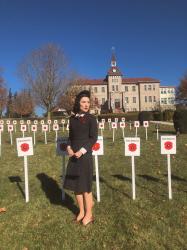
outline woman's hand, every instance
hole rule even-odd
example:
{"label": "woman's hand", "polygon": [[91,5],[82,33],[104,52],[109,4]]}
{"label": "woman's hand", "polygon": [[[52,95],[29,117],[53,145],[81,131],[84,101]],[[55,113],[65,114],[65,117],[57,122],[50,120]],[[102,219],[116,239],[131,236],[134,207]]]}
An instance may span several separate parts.
{"label": "woman's hand", "polygon": [[74,156],[77,158],[80,158],[81,157],[83,153],[79,150],[79,152],[78,150],[75,154],[74,152]]}
{"label": "woman's hand", "polygon": [[67,152],[69,157],[71,157],[75,154],[73,150],[72,151],[71,147],[67,147]]}

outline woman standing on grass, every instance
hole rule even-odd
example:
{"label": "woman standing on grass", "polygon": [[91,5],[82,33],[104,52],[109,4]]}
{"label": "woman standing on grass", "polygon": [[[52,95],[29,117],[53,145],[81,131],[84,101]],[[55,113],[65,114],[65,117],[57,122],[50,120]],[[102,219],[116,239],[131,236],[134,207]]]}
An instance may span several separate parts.
{"label": "woman standing on grass", "polygon": [[82,222],[83,225],[87,225],[94,221],[92,213],[92,209],[94,204],[93,200],[92,191],[93,165],[92,150],[92,146],[96,143],[98,134],[97,122],[95,116],[89,113],[90,103],[90,91],[84,90],[77,95],[75,99],[74,109],[73,110],[75,114],[70,117],[69,126],[69,136],[67,150],[69,157],[64,184],[64,188],[74,191],[75,196],[79,207],[79,213],[76,217],[74,221],[78,223]]}

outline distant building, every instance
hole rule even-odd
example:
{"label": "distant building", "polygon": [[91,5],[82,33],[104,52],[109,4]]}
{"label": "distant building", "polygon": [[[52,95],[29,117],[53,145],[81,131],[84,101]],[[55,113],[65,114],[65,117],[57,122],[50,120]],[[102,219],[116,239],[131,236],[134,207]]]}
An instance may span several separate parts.
{"label": "distant building", "polygon": [[97,79],[81,79],[80,89],[85,89],[90,90],[93,104],[91,108],[91,113],[104,113],[108,112],[119,113],[137,111],[149,111],[171,109],[175,109],[175,87],[169,86],[160,86],[160,80],[149,77],[128,78],[122,75],[120,70],[117,65],[116,58],[114,54],[112,54],[111,62],[110,67],[105,78]]}
{"label": "distant building", "polygon": [[62,108],[55,107],[51,112],[53,115],[54,116],[67,116],[68,114],[66,110]]}
{"label": "distant building", "polygon": [[177,89],[173,86],[160,86],[160,106],[161,110],[172,109],[170,110],[175,110],[175,97],[176,93],[175,89]]}
{"label": "distant building", "polygon": [[113,53],[111,60],[111,64],[107,74],[105,78],[101,79],[85,79],[83,83],[82,89],[86,89],[90,90],[94,98],[94,109],[93,111],[97,113],[110,111],[114,113],[118,113],[134,111],[141,111],[148,110],[146,111],[157,110],[160,108],[160,81],[149,77],[133,78],[128,78],[123,76],[120,70],[117,66],[116,58]]}

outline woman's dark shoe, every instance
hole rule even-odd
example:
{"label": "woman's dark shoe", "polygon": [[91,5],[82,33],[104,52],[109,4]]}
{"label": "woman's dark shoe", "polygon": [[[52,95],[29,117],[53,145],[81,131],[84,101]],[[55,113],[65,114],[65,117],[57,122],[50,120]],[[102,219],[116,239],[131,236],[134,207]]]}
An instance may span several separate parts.
{"label": "woman's dark shoe", "polygon": [[93,216],[92,216],[88,222],[85,223],[84,224],[82,220],[82,225],[87,226],[89,224],[94,223],[95,220]]}
{"label": "woman's dark shoe", "polygon": [[77,215],[73,220],[74,223],[78,224],[83,220],[84,216],[80,219],[78,221],[77,219]]}

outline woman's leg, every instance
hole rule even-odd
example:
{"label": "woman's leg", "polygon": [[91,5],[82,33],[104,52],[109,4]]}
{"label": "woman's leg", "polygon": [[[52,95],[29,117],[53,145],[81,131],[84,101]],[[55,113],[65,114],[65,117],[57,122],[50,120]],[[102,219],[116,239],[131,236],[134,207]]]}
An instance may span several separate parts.
{"label": "woman's leg", "polygon": [[79,208],[79,213],[77,217],[77,221],[81,220],[84,216],[85,215],[84,204],[84,198],[82,193],[75,193],[75,195]]}
{"label": "woman's leg", "polygon": [[85,192],[83,193],[85,204],[86,212],[85,216],[83,220],[83,224],[85,224],[90,221],[90,220],[92,217],[92,209],[94,205],[92,192]]}

